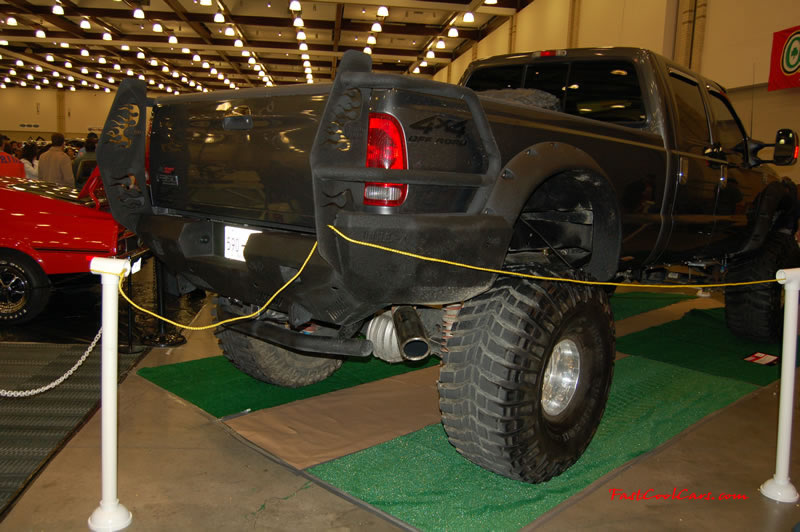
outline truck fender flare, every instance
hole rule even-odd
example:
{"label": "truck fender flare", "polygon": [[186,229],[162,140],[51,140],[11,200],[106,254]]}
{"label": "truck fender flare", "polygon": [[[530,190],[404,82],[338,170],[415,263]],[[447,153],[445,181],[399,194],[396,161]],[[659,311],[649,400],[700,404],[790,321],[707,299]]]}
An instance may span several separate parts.
{"label": "truck fender flare", "polygon": [[21,242],[17,240],[13,240],[4,238],[0,238],[0,250],[7,250],[16,252],[27,256],[38,264],[47,275],[47,269],[46,262],[42,256],[38,252],[25,242]]}
{"label": "truck fender flare", "polygon": [[502,169],[483,212],[504,217],[510,226],[514,225],[527,201],[540,185],[553,176],[569,172],[577,179],[594,189],[592,193],[594,214],[592,257],[584,269],[596,279],[605,280],[612,278],[617,271],[621,247],[621,218],[617,195],[606,174],[595,160],[584,151],[571,145],[557,142],[542,142],[524,149],[511,159]]}
{"label": "truck fender flare", "polygon": [[781,180],[772,182],[761,191],[755,200],[753,212],[748,215],[748,225],[750,229],[750,234],[745,245],[737,254],[746,253],[760,248],[771,231],[775,229],[785,229],[793,234],[797,229],[797,224],[800,213],[800,207],[797,196],[797,187],[788,177]]}

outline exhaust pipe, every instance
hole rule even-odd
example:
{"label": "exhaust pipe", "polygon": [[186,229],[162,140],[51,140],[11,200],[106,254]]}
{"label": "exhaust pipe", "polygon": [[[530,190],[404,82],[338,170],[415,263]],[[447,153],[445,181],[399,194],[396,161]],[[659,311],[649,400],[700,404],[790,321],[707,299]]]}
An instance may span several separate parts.
{"label": "exhaust pipe", "polygon": [[402,357],[407,360],[414,361],[419,361],[430,355],[430,343],[418,314],[414,308],[410,306],[401,306],[396,309],[393,314],[393,319],[396,339]]}

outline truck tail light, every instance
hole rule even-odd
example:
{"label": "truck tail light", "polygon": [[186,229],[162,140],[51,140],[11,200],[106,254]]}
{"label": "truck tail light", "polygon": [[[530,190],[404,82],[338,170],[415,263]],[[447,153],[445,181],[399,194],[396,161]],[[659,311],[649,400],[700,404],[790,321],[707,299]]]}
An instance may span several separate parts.
{"label": "truck tail light", "polygon": [[408,188],[408,184],[384,183],[379,183],[369,182],[365,184],[363,201],[364,205],[384,206],[393,207],[401,205],[406,199]]}
{"label": "truck tail light", "polygon": [[402,128],[397,119],[390,115],[383,113],[370,113],[367,149],[366,168],[407,169],[406,154],[406,148]]}

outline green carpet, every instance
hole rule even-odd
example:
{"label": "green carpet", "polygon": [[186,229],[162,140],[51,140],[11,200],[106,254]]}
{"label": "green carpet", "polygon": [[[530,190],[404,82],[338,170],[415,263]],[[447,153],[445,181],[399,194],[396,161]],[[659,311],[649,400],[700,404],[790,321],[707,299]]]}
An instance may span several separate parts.
{"label": "green carpet", "polygon": [[531,485],[503,478],[472,464],[460,456],[448,442],[441,425],[433,425],[414,433],[310,469],[311,473],[326,482],[422,530],[518,530],[610,471],[670,439],[705,416],[727,405],[757,388],[751,384],[638,357],[629,357],[618,361],[606,412],[595,437],[583,457],[565,473],[544,484]]}
{"label": "green carpet", "polygon": [[347,360],[337,372],[323,382],[300,388],[284,388],[268,384],[250,377],[237,369],[224,356],[213,357],[157,367],[143,368],[136,373],[143,377],[203,409],[215,417],[223,417],[248,410],[253,411],[283,404],[436,365],[440,360],[432,357],[422,363],[389,364],[376,358]]}
{"label": "green carpet", "polygon": [[781,348],[780,344],[767,344],[745,340],[731,333],[725,323],[724,308],[707,310],[692,310],[681,319],[670,322],[622,337],[617,340],[617,351],[631,355],[635,355],[672,364],[706,373],[740,380],[754,384],[764,386],[778,379],[780,375],[780,366],[763,366],[742,360],[757,351],[780,356]]}
{"label": "green carpet", "polygon": [[612,309],[615,321],[619,321],[634,315],[665,307],[679,302],[694,298],[694,296],[676,293],[629,292],[617,293],[610,298],[610,302]]}

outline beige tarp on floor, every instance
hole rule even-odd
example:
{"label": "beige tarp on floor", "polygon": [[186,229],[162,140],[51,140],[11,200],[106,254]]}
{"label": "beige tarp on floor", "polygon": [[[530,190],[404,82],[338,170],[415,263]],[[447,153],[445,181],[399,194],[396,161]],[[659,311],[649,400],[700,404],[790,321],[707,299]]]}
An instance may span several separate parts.
{"label": "beige tarp on floor", "polygon": [[436,384],[440,368],[433,367],[377,381],[260,411],[230,420],[226,424],[247,439],[297,468],[302,469],[361,450],[440,422]]}

